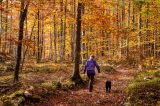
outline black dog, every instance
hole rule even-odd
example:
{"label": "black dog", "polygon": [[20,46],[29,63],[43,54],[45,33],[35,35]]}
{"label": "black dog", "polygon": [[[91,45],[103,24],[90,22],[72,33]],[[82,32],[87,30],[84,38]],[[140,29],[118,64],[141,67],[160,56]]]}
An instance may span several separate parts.
{"label": "black dog", "polygon": [[110,92],[111,88],[111,82],[112,81],[108,80],[106,82],[105,88],[106,86],[106,93]]}

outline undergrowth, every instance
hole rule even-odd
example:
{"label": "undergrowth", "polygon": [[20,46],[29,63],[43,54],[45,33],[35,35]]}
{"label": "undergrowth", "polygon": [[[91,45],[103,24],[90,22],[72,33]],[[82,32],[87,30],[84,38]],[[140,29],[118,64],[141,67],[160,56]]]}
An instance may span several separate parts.
{"label": "undergrowth", "polygon": [[133,81],[132,82],[128,87],[126,91],[126,92],[128,96],[128,100],[132,105],[137,106],[154,106],[159,105],[160,97],[160,75],[159,77],[160,71],[156,70],[151,70],[149,71],[139,73],[135,76]]}

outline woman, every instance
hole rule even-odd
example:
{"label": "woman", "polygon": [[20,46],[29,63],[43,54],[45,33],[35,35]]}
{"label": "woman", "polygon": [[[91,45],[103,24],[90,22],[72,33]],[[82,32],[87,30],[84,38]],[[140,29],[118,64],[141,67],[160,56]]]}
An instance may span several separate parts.
{"label": "woman", "polygon": [[97,68],[98,72],[99,73],[100,73],[100,69],[98,64],[97,63],[95,59],[94,61],[94,57],[92,54],[89,59],[86,61],[84,69],[84,74],[85,74],[87,70],[87,75],[89,79],[89,92],[92,92],[93,87],[93,83],[95,74],[95,66]]}

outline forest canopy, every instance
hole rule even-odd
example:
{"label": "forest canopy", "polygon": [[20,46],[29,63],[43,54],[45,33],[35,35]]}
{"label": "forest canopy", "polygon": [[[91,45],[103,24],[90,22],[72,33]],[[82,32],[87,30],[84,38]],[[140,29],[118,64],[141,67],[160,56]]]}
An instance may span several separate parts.
{"label": "forest canopy", "polygon": [[[103,57],[104,55],[108,57],[108,59],[119,59],[128,57],[132,52],[135,56],[132,54],[133,60],[136,56],[136,59],[145,57],[152,57],[157,58],[159,54],[159,40],[158,36],[159,20],[159,4],[160,4],[158,0],[129,0],[125,1],[113,0],[80,0],[83,4],[82,15],[82,48],[81,55],[86,59],[90,54],[94,54]],[[27,15],[24,27],[24,37],[22,41],[23,43],[23,52],[28,47],[26,57],[35,58],[35,57],[40,61],[44,59],[47,60],[62,61],[60,60],[68,59],[73,60],[75,39],[76,33],[76,23],[77,5],[77,0],[38,0],[32,1],[26,0],[25,3],[26,5],[29,1],[29,6]],[[18,27],[19,23],[20,1],[6,0],[2,0],[0,8],[1,12],[1,50],[5,53],[9,53],[14,56],[17,43]]]}

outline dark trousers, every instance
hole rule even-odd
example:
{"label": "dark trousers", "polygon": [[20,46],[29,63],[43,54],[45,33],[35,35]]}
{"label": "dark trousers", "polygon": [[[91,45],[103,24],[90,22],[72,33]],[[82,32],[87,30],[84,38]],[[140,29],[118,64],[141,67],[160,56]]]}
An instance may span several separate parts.
{"label": "dark trousers", "polygon": [[89,79],[89,92],[92,92],[93,88],[93,83],[95,74],[87,74],[87,75]]}

